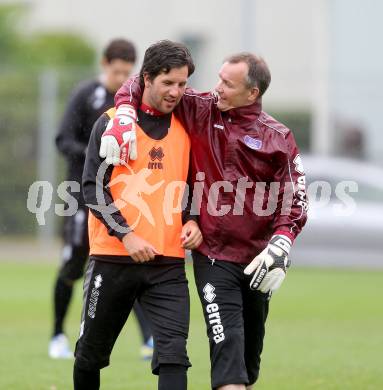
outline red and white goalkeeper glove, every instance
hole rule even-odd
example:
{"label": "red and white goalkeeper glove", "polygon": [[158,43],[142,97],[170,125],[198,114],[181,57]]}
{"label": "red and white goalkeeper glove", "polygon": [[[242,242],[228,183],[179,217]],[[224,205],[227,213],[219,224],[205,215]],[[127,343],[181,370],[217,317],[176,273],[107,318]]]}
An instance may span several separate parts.
{"label": "red and white goalkeeper glove", "polygon": [[286,275],[286,268],[288,268],[290,264],[288,256],[292,243],[288,237],[280,234],[272,236],[272,237],[267,246],[259,255],[255,257],[249,265],[245,268],[244,273],[247,275],[253,275],[250,284],[250,288],[254,290],[258,290],[264,293],[276,291],[280,287]]}
{"label": "red and white goalkeeper glove", "polygon": [[137,154],[136,123],[137,116],[136,112],[133,108],[127,105],[121,105],[117,110],[114,118],[110,120],[105,131],[102,136],[99,154],[101,158],[105,158],[107,164],[119,165],[123,162],[127,162],[130,160],[137,160]]}

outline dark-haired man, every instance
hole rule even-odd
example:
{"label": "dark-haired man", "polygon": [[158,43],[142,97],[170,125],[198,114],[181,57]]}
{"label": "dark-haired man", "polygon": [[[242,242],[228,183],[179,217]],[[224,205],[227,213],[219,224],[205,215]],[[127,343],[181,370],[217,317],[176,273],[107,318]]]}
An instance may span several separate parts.
{"label": "dark-haired man", "polygon": [[[185,249],[192,249],[201,244],[202,237],[197,224],[186,215],[183,220],[181,206],[189,165],[190,140],[181,123],[173,116],[172,112],[183,95],[188,77],[195,69],[189,52],[184,45],[169,41],[161,41],[147,48],[140,73],[140,78],[144,88],[138,116],[137,136],[138,158],[120,167],[109,166],[98,155],[102,136],[110,119],[112,124],[115,113],[113,109],[102,115],[94,125],[88,147],[83,177],[83,191],[86,202],[92,207],[89,217],[90,259],[85,278],[84,289],[84,302],[80,334],[75,353],[74,378],[75,390],[89,390],[100,389],[100,369],[108,365],[113,346],[130,313],[135,299],[139,301],[151,325],[154,342],[154,352],[152,362],[152,373],[159,375],[158,390],[185,390],[187,386],[187,369],[190,365],[186,350],[189,325],[189,295],[184,263]],[[119,118],[115,125],[122,126]]]}
{"label": "dark-haired man", "polygon": [[[212,388],[222,390],[243,390],[252,386],[258,378],[265,327],[271,293],[279,288],[285,277],[290,247],[306,222],[307,202],[305,192],[305,177],[297,146],[291,131],[262,110],[262,96],[268,88],[271,79],[268,67],[264,60],[250,53],[240,53],[231,56],[225,60],[219,72],[219,80],[214,93],[201,94],[188,89],[174,112],[189,132],[191,140],[191,177],[194,182],[193,204],[199,216],[199,223],[204,239],[202,243],[193,253],[195,280],[205,318],[210,345],[211,373]],[[127,81],[115,96],[119,115],[126,116],[136,107],[142,92],[136,77]],[[108,155],[114,164],[121,151],[114,148],[111,137],[117,140],[124,132],[131,133],[131,126],[124,129],[111,126],[105,139],[104,149],[109,150]]]}
{"label": "dark-haired man", "polygon": [[[64,224],[64,245],[62,253],[62,263],[56,279],[54,291],[54,328],[48,351],[50,358],[73,358],[73,353],[70,349],[68,340],[64,332],[64,320],[71,300],[74,282],[82,277],[89,250],[89,246],[87,226],[88,210],[84,202],[81,189],[81,183],[85,157],[85,153],[93,125],[100,115],[114,105],[114,96],[116,91],[130,75],[136,60],[136,51],[132,42],[124,39],[115,39],[105,47],[101,61],[102,72],[99,78],[84,82],[74,90],[68,104],[60,126],[56,140],[57,148],[66,158],[68,165],[67,180],[78,183],[77,193],[73,190],[71,194],[78,203],[78,210],[74,215],[65,219]],[[143,343],[141,349],[141,356],[145,359],[150,359],[153,351],[153,345],[150,327],[139,304],[135,304],[135,312],[142,335]]]}

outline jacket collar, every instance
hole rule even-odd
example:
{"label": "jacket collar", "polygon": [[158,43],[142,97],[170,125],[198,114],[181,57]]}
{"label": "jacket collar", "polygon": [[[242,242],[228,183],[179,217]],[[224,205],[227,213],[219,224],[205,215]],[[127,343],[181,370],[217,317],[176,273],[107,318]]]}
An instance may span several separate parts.
{"label": "jacket collar", "polygon": [[231,109],[225,112],[231,119],[233,121],[237,122],[239,121],[244,122],[249,121],[253,121],[258,118],[262,110],[262,99],[258,99],[256,102],[250,105]]}

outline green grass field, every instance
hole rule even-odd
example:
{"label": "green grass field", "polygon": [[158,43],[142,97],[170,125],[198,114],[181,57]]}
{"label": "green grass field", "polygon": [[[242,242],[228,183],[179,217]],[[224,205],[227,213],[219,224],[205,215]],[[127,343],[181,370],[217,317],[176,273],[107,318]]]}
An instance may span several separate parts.
{"label": "green grass field", "polygon": [[[338,270],[292,269],[280,291],[272,298],[260,378],[256,388],[265,390],[348,389],[362,390],[383,389],[382,351],[383,347],[383,272],[365,272]],[[56,268],[50,264],[25,264],[8,262],[0,264],[1,273],[0,294],[0,390],[64,390],[72,388],[72,361],[51,361],[47,356],[47,349],[51,328],[51,291]],[[156,388],[156,378],[150,374],[150,363],[139,360],[140,339],[133,316],[125,326],[112,355],[111,366],[102,371],[102,388],[106,390],[143,390]],[[193,365],[189,372],[189,389],[194,390],[210,389],[208,349],[203,320],[192,277],[191,264],[188,268],[192,300],[191,327],[188,345],[189,355]],[[67,324],[67,331],[73,346],[78,332],[81,306],[81,285],[78,284]]]}

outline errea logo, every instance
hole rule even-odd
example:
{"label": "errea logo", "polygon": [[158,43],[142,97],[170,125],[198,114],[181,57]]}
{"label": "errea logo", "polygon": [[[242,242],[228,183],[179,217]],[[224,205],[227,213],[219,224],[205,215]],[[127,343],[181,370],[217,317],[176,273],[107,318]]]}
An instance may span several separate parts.
{"label": "errea logo", "polygon": [[[101,274],[99,274],[95,276],[94,281],[94,287],[91,292],[91,295],[89,301],[88,311],[88,315],[91,319],[95,319],[97,305],[100,293],[100,289],[103,280]],[[81,335],[81,330],[80,333]]]}
{"label": "errea logo", "polygon": [[163,169],[163,165],[162,160],[163,159],[165,155],[163,151],[163,148],[161,147],[155,148],[157,147],[153,147],[149,152],[149,156],[151,160],[152,161],[148,163],[148,168],[151,169]]}
{"label": "errea logo", "polygon": [[217,295],[213,293],[215,289],[210,283],[207,283],[203,289],[204,294],[204,298],[207,302],[212,303],[214,300],[216,296]]}
{"label": "errea logo", "polygon": [[219,309],[219,305],[213,302],[216,296],[214,293],[215,287],[208,283],[203,287],[204,298],[208,303],[205,308],[207,313],[207,319],[212,330],[212,338],[216,344],[217,344],[225,340],[224,327],[222,323],[221,324],[221,319]]}

